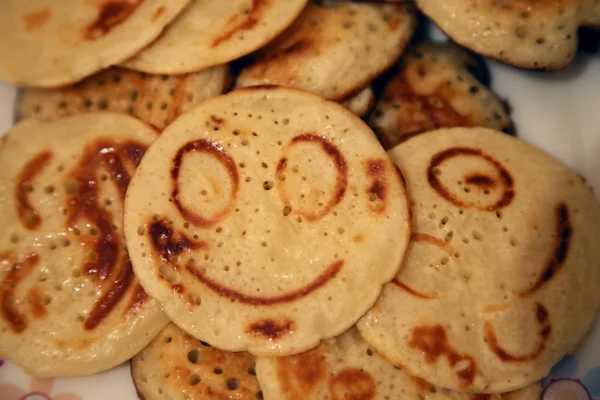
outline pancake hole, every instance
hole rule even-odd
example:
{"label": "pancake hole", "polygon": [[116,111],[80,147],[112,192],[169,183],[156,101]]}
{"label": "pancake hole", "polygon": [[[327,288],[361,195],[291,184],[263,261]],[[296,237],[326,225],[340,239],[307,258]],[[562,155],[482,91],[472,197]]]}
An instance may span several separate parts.
{"label": "pancake hole", "polygon": [[270,181],[267,181],[263,182],[263,188],[266,190],[271,190],[274,186],[274,182],[269,180]]}
{"label": "pancake hole", "polygon": [[447,224],[449,220],[449,218],[447,217],[443,217],[440,223],[442,226]]}
{"label": "pancake hole", "polygon": [[459,212],[460,215],[463,215],[464,214],[464,210],[462,209],[460,209]]}
{"label": "pancake hole", "polygon": [[445,239],[446,242],[450,242],[452,239],[454,234],[453,231],[451,231],[446,234]]}
{"label": "pancake hole", "polygon": [[15,244],[19,242],[19,240],[20,240],[18,235],[13,233],[10,237],[10,241]]}
{"label": "pancake hole", "polygon": [[64,247],[69,247],[71,243],[69,239],[65,238],[62,241],[63,248]]}
{"label": "pancake hole", "polygon": [[138,227],[138,228],[137,232],[139,236],[143,236],[145,233],[145,228],[142,226]]}
{"label": "pancake hole", "polygon": [[203,190],[199,193],[203,196],[205,196],[209,193],[205,190]]}
{"label": "pancake hole", "polygon": [[484,237],[483,236],[480,232],[474,230],[472,234],[474,239],[478,241],[483,241]]}
{"label": "pancake hole", "polygon": [[165,372],[163,376],[164,376],[165,379],[168,379],[170,377],[170,373],[169,372]]}
{"label": "pancake hole", "polygon": [[504,232],[508,232],[508,227],[506,226],[504,226],[503,229]]}
{"label": "pancake hole", "polygon": [[256,393],[256,398],[258,399],[262,399],[264,398],[263,395],[262,391],[260,391]]}
{"label": "pancake hole", "polygon": [[170,343],[172,342],[172,338],[173,337],[169,336],[165,338],[165,343]]}
{"label": "pancake hole", "polygon": [[515,29],[515,33],[518,38],[522,39],[528,36],[528,29],[526,26],[522,25],[521,25],[516,28]]}
{"label": "pancake hole", "polygon": [[337,230],[338,234],[344,234],[345,232],[344,228],[343,227],[339,227]]}
{"label": "pancake hole", "polygon": [[43,272],[41,273],[39,274],[41,275],[39,275],[37,280],[40,282],[45,282],[47,279],[47,274]]}
{"label": "pancake hole", "polygon": [[510,240],[510,244],[513,246],[517,246],[518,244],[518,240],[514,237],[513,236]]}
{"label": "pancake hole", "polygon": [[189,362],[193,364],[200,364],[202,361],[202,354],[199,349],[193,349],[188,352],[187,357]]}
{"label": "pancake hole", "polygon": [[485,195],[489,195],[491,193],[489,189],[485,189],[484,192]]}
{"label": "pancake hole", "polygon": [[219,248],[223,246],[225,244],[223,242],[219,242],[217,245]]}
{"label": "pancake hole", "polygon": [[468,331],[466,332],[470,331],[470,328],[467,324],[465,327],[465,331]]}
{"label": "pancake hole", "polygon": [[212,346],[208,343],[203,341],[200,341],[201,345],[205,347],[210,347]]}
{"label": "pancake hole", "polygon": [[224,269],[226,272],[230,270],[230,269],[229,265],[225,265],[224,268]]}
{"label": "pancake hole", "polygon": [[268,243],[266,241],[262,241],[261,243],[262,247],[267,247]]}
{"label": "pancake hole", "polygon": [[44,191],[46,194],[50,194],[54,193],[55,189],[56,188],[52,185],[51,185],[44,187]]}
{"label": "pancake hole", "polygon": [[227,386],[229,390],[236,390],[240,388],[240,382],[238,379],[234,378],[229,378],[227,381]]}
{"label": "pancake hole", "polygon": [[496,216],[498,219],[502,219],[502,213],[500,211],[496,211]]}
{"label": "pancake hole", "polygon": [[157,391],[158,393],[158,394],[162,395],[163,391],[163,389],[159,387]]}
{"label": "pancake hole", "polygon": [[70,179],[66,181],[65,186],[65,190],[68,195],[72,195],[78,192],[78,185],[77,181],[73,179]]}
{"label": "pancake hole", "polygon": [[303,220],[301,216],[298,216],[297,218],[297,222],[301,223]]}
{"label": "pancake hole", "polygon": [[432,212],[432,213],[429,214],[429,218],[431,219],[435,219],[436,218],[436,214]]}
{"label": "pancake hole", "polygon": [[85,316],[82,314],[78,314],[76,318],[77,321],[82,322],[85,320]]}
{"label": "pancake hole", "polygon": [[470,193],[470,188],[466,187],[465,189],[464,187],[464,192],[466,193]]}
{"label": "pancake hole", "polygon": [[190,376],[189,381],[190,386],[195,386],[199,384],[201,380],[199,375],[194,374]]}
{"label": "pancake hole", "polygon": [[283,125],[288,125],[290,121],[288,118],[284,118],[282,121]]}
{"label": "pancake hole", "polygon": [[282,141],[280,140],[278,140],[277,143],[278,145],[282,145]]}
{"label": "pancake hole", "polygon": [[292,211],[292,210],[291,206],[285,206],[283,210],[283,216],[288,216]]}
{"label": "pancake hole", "polygon": [[221,233],[222,232],[222,228],[221,227],[217,227],[216,230],[217,233]]}
{"label": "pancake hole", "polygon": [[223,373],[223,369],[220,367],[218,366],[214,368],[213,371],[214,374],[219,375]]}
{"label": "pancake hole", "polygon": [[98,231],[96,228],[91,228],[90,231],[89,231],[92,236],[97,236],[99,232]]}
{"label": "pancake hole", "polygon": [[460,256],[460,254],[459,253],[455,253],[454,256],[455,258],[459,258]]}
{"label": "pancake hole", "polygon": [[449,261],[449,258],[448,257],[444,257],[443,259],[442,257],[441,263],[442,265],[446,265]]}
{"label": "pancake hole", "polygon": [[247,372],[250,375],[255,376],[256,374],[255,364],[252,364],[252,365],[248,367]]}
{"label": "pancake hole", "polygon": [[44,305],[50,305],[52,301],[52,298],[50,296],[46,295],[43,300]]}
{"label": "pancake hole", "polygon": [[376,194],[370,193],[368,197],[369,201],[372,202],[376,201],[378,197],[377,196]]}
{"label": "pancake hole", "polygon": [[246,164],[242,162],[240,163],[239,164],[240,169],[241,168],[245,168]]}
{"label": "pancake hole", "polygon": [[252,178],[250,177],[246,177],[245,180],[247,182],[251,182]]}
{"label": "pancake hole", "polygon": [[373,356],[373,351],[371,349],[367,349],[367,350],[366,352],[368,356]]}
{"label": "pancake hole", "polygon": [[242,146],[247,146],[249,143],[248,139],[243,139],[241,142]]}
{"label": "pancake hole", "polygon": [[78,268],[72,270],[72,276],[75,278],[77,278],[81,276],[81,272]]}

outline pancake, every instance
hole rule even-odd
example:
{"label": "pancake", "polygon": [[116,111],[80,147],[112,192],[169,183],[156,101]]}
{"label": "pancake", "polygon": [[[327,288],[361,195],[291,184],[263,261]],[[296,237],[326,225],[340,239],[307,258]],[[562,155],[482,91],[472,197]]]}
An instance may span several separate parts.
{"label": "pancake", "polygon": [[583,9],[582,16],[583,20],[582,25],[595,28],[600,28],[600,0],[583,0]]}
{"label": "pancake", "polygon": [[475,2],[464,0],[450,0],[442,2],[437,0],[416,0],[416,4],[424,14],[430,18],[453,40],[477,53],[517,67],[532,69],[559,70],[567,66],[575,56],[577,45],[577,30],[581,22],[581,0],[535,1],[509,1],[486,0]]}
{"label": "pancake", "polygon": [[392,65],[400,57],[416,28],[416,14],[412,5],[381,5],[340,2],[326,7],[311,3],[294,23],[281,35],[262,50],[240,74],[236,83],[236,87],[271,84],[293,87],[310,91],[325,98],[338,101],[345,100],[364,89],[378,76]]}
{"label": "pancake", "polygon": [[375,94],[371,86],[369,86],[364,89],[354,96],[341,103],[341,104],[347,108],[355,114],[362,117],[366,115],[371,109],[374,103],[375,99]]}
{"label": "pancake", "polygon": [[88,78],[76,85],[58,89],[25,89],[19,99],[16,108],[17,119],[30,118],[44,120],[51,120],[85,112],[106,111],[128,113],[152,125],[159,130],[163,129],[180,114],[189,110],[207,98],[223,93],[230,84],[230,73],[227,64],[205,69],[196,73],[173,76],[161,75],[149,75],[116,67],[110,68]]}
{"label": "pancake", "polygon": [[444,45],[422,42],[404,56],[400,65],[394,76],[388,83],[368,122],[387,149],[391,148],[409,138],[421,133],[438,128],[460,126],[480,126],[508,132],[513,130],[511,121],[501,100],[470,71],[477,70],[477,62],[471,54],[449,43]]}
{"label": "pancake", "polygon": [[129,179],[146,148],[156,138],[156,132],[143,123],[129,116],[107,113],[90,113],[50,122],[24,121],[13,128],[3,140],[0,150],[0,226],[4,227],[0,240],[0,358],[8,358],[19,365],[30,375],[43,377],[88,375],[111,368],[127,360],[143,349],[168,322],[158,303],[148,297],[135,278],[125,245],[122,229],[122,204]]}
{"label": "pancake", "polygon": [[414,199],[412,239],[401,272],[384,290],[376,305],[358,324],[362,336],[386,358],[413,375],[423,378],[440,387],[487,393],[505,392],[526,386],[546,376],[554,364],[573,351],[590,326],[600,301],[600,249],[597,242],[600,232],[600,207],[582,178],[545,153],[519,139],[484,128],[452,128],[419,135],[392,149],[389,154],[404,173],[410,198]]}
{"label": "pancake", "polygon": [[173,324],[169,324],[154,340],[147,348],[133,358],[131,362],[132,377],[139,397],[145,400],[167,400],[184,399],[223,400],[227,399],[244,400],[253,400],[260,399],[262,394],[255,374],[255,358],[247,353],[233,353],[221,351],[195,339],[178,328]]}
{"label": "pancake", "polygon": [[363,339],[354,327],[337,337],[324,341],[316,348],[308,352],[297,355],[277,358],[259,357],[256,363],[256,372],[263,391],[263,399],[268,400],[338,400],[349,399],[372,400],[388,400],[392,399],[413,400],[530,400],[540,399],[541,385],[537,383],[519,391],[491,396],[463,393],[437,388],[422,379],[413,377],[395,367],[380,356]]}
{"label": "pancake", "polygon": [[125,232],[136,275],[149,294],[160,301],[172,321],[193,336],[222,350],[235,351],[246,350],[255,355],[288,355],[301,352],[317,345],[321,339],[340,334],[356,322],[375,302],[383,285],[394,277],[400,265],[410,234],[409,211],[401,176],[367,125],[341,105],[300,90],[274,87],[255,87],[238,90],[206,101],[171,124],[149,150],[132,180],[126,199]]}
{"label": "pancake", "polygon": [[190,6],[168,27],[160,38],[122,65],[128,68],[145,72],[165,74],[177,74],[193,72],[215,65],[223,64],[248,54],[265,45],[293,22],[309,0],[192,0]]}
{"label": "pancake", "polygon": [[154,40],[163,30],[182,10],[191,0],[93,0],[76,2],[47,0],[5,0],[0,3],[0,60],[0,79],[4,80],[19,86],[48,87],[64,86],[76,82],[109,66],[127,59]]}

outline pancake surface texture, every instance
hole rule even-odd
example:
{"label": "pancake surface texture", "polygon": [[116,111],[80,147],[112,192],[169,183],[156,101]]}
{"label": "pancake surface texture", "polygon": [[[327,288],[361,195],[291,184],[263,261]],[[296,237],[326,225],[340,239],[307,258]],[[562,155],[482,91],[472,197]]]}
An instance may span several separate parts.
{"label": "pancake surface texture", "polygon": [[0,60],[0,78],[19,86],[56,87],[76,82],[105,68],[125,60],[150,43],[160,34],[166,25],[174,19],[189,2],[189,0],[92,0],[88,1],[20,0],[5,0],[0,3]]}
{"label": "pancake surface texture", "polygon": [[135,279],[122,232],[122,206],[128,182],[146,148],[156,138],[156,132],[141,122],[129,116],[107,113],[96,113],[72,117],[52,122],[25,121],[16,126],[3,140],[0,150],[0,225],[5,229],[0,241],[0,356],[13,360],[33,376],[64,376],[87,375],[111,368],[129,359],[146,346],[168,322],[159,304],[149,298]]}
{"label": "pancake surface texture", "polygon": [[170,25],[159,39],[122,65],[128,68],[153,73],[179,74],[198,71],[207,67],[226,63],[248,54],[265,45],[293,22],[309,0],[192,0],[190,6]]}
{"label": "pancake surface texture", "polygon": [[456,42],[478,53],[508,64],[523,68],[557,70],[566,67],[572,60],[577,49],[577,30],[582,21],[582,0],[533,1],[511,0],[483,0],[479,1],[467,0],[416,0],[417,5],[423,13],[433,20],[444,32]]}
{"label": "pancake surface texture", "polygon": [[365,88],[378,76],[387,69],[400,57],[416,28],[416,14],[412,5],[380,5],[343,2],[328,6],[321,6],[313,3],[309,4],[299,18],[281,35],[259,52],[251,64],[242,70],[236,83],[237,87],[268,84],[279,85],[304,89],[331,100],[345,100]]}
{"label": "pancake surface texture", "polygon": [[596,244],[600,233],[600,209],[592,193],[581,177],[548,155],[523,141],[485,128],[454,128],[434,131],[412,138],[391,150],[389,154],[405,175],[409,197],[414,200],[412,237],[401,272],[384,290],[374,308],[357,324],[363,337],[387,359],[413,374],[444,388],[493,393],[513,390],[540,380],[566,354],[570,354],[591,325],[600,300],[600,247]]}
{"label": "pancake surface texture", "polygon": [[263,391],[264,400],[341,400],[346,399],[379,400],[399,399],[406,400],[502,400],[531,400],[540,399],[541,385],[537,383],[519,391],[489,397],[437,388],[422,379],[413,377],[398,369],[377,354],[361,337],[357,329],[353,327],[341,335],[324,341],[316,348],[308,352],[292,356],[275,358],[259,357],[256,364],[256,372]]}
{"label": "pancake surface texture", "polygon": [[230,74],[228,65],[220,65],[194,73],[174,76],[150,75],[115,67],[108,69],[88,78],[76,85],[58,89],[25,89],[18,102],[16,113],[18,118],[31,118],[43,120],[50,120],[91,111],[106,111],[128,113],[150,124],[159,130],[163,129],[180,114],[189,110],[205,99],[223,93],[230,83]]}
{"label": "pancake surface texture", "polygon": [[133,380],[140,398],[146,400],[182,400],[186,399],[219,400],[253,400],[260,399],[261,394],[255,371],[255,358],[247,353],[233,353],[221,351],[195,339],[171,323],[159,334],[149,346],[132,359],[131,366]]}
{"label": "pancake surface texture", "polygon": [[458,126],[482,126],[506,132],[512,131],[512,123],[500,99],[477,78],[470,70],[479,71],[477,60],[472,55],[456,46],[447,44],[421,43],[403,56],[400,67],[393,78],[386,86],[382,97],[377,103],[369,121],[370,125],[378,135],[385,147],[389,149],[409,138],[430,130]]}
{"label": "pancake surface texture", "polygon": [[288,355],[306,350],[318,344],[319,340],[339,334],[351,326],[373,305],[383,285],[394,277],[400,265],[410,234],[409,212],[402,177],[365,123],[342,106],[296,89],[269,87],[242,89],[208,100],[170,125],[146,155],[132,182],[126,198],[125,228],[128,246],[136,274],[145,289],[162,303],[166,312],[176,324],[197,338],[223,350],[236,351],[246,350],[257,355]]}

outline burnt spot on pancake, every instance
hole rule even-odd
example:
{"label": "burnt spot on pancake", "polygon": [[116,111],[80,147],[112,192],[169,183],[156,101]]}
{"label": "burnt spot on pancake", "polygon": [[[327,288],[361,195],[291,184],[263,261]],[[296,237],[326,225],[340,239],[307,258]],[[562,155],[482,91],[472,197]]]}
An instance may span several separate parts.
{"label": "burnt spot on pancake", "polygon": [[477,374],[477,368],[475,360],[471,356],[457,352],[449,343],[445,328],[441,325],[424,325],[413,328],[409,345],[410,347],[418,350],[423,354],[426,363],[431,364],[435,363],[440,357],[445,356],[456,373],[460,388],[467,388],[471,386]]}
{"label": "burnt spot on pancake", "polygon": [[126,309],[125,308],[124,314],[132,313],[142,308],[142,306],[146,303],[149,298],[147,294],[140,284],[136,282],[130,302]]}
{"label": "burnt spot on pancake", "polygon": [[245,304],[255,305],[270,306],[278,304],[294,302],[305,297],[319,289],[335,278],[342,268],[344,264],[344,260],[339,260],[334,262],[321,274],[308,284],[302,287],[281,295],[272,297],[248,295],[234,289],[229,288],[210,278],[201,270],[190,264],[186,264],[187,271],[196,279],[217,294],[235,301],[238,301]]}
{"label": "burnt spot on pancake", "polygon": [[48,315],[46,308],[43,295],[39,287],[33,287],[28,291],[27,296],[27,302],[34,317],[38,318],[42,318]]}
{"label": "burnt spot on pancake", "polygon": [[[508,170],[497,160],[479,149],[463,147],[454,147],[440,152],[433,156],[427,171],[427,178],[430,185],[437,193],[449,202],[458,207],[465,208],[476,208],[483,211],[487,211],[491,212],[499,210],[509,205],[512,201],[515,195],[514,182],[512,177]],[[467,175],[464,180],[470,179],[472,184],[486,190],[491,187],[500,186],[502,191],[500,197],[496,202],[486,205],[481,205],[477,203],[463,200],[453,191],[441,182],[442,168],[443,164],[449,160],[459,157],[474,157],[482,159],[494,167],[497,173],[498,177],[493,177],[479,173],[471,175]],[[470,191],[466,187],[465,192]]]}
{"label": "burnt spot on pancake", "polygon": [[151,222],[148,232],[152,246],[163,260],[174,265],[175,266],[178,256],[184,252],[199,249],[207,249],[208,243],[193,241],[185,235],[181,233],[174,233],[172,226],[164,219]]}
{"label": "burnt spot on pancake", "polygon": [[[172,188],[172,192],[171,196],[174,204],[184,219],[193,224],[199,227],[206,228],[211,227],[221,221],[224,216],[229,213],[236,199],[239,186],[239,176],[236,164],[232,157],[220,147],[216,144],[206,140],[196,140],[187,143],[179,149],[173,161],[171,170]],[[184,205],[180,199],[180,193],[179,178],[181,165],[185,156],[195,152],[207,154],[212,156],[226,169],[232,186],[227,204],[220,211],[209,217],[203,216]]]}
{"label": "burnt spot on pancake", "polygon": [[121,24],[129,18],[143,2],[145,0],[135,0],[129,1],[115,0],[113,1],[105,1],[100,4],[96,19],[85,28],[84,34],[84,38],[88,40],[96,40],[108,34],[113,29]]}
{"label": "burnt spot on pancake", "polygon": [[218,117],[214,115],[210,115],[210,119],[213,124],[220,126],[222,126],[224,123],[225,122],[223,118]]}
{"label": "burnt spot on pancake", "polygon": [[417,297],[428,300],[429,299],[433,299],[437,297],[435,296],[427,295],[420,292],[414,289],[403,282],[397,278],[393,280],[392,279],[392,283],[398,287],[409,293],[414,296]]}
{"label": "burnt spot on pancake", "polygon": [[39,260],[39,255],[35,253],[28,254],[20,259],[16,259],[11,253],[5,253],[0,256],[0,260],[11,263],[11,266],[5,275],[0,286],[0,310],[2,317],[9,327],[15,333],[21,333],[27,329],[27,317],[19,311],[15,306],[15,293],[20,282],[28,276],[38,264]]}
{"label": "burnt spot on pancake", "polygon": [[346,368],[331,378],[329,382],[329,395],[331,400],[370,400],[374,399],[377,392],[377,388],[375,380],[371,374],[363,370],[352,368]]}
{"label": "burnt spot on pancake", "polygon": [[42,222],[41,217],[30,202],[29,197],[30,193],[34,190],[33,182],[44,170],[50,162],[53,156],[52,152],[48,151],[44,151],[39,153],[24,166],[18,175],[14,193],[16,210],[19,220],[23,227],[29,230],[36,230]]}
{"label": "burnt spot on pancake", "polygon": [[173,284],[172,286],[171,284],[171,289],[174,293],[183,294],[185,291],[185,289],[183,285],[181,284]]}
{"label": "burnt spot on pancake", "polygon": [[40,29],[48,22],[52,15],[52,8],[45,8],[39,10],[27,13],[23,15],[23,22],[25,27],[25,31],[29,33]]}
{"label": "burnt spot on pancake", "polygon": [[154,12],[151,18],[152,23],[153,22],[157,20],[166,10],[167,9],[163,6],[161,6]]}
{"label": "burnt spot on pancake", "polygon": [[[330,197],[319,210],[303,210],[292,204],[292,208],[296,214],[302,215],[307,221],[311,222],[318,221],[329,213],[333,208],[339,204],[345,195],[348,183],[348,165],[345,158],[337,147],[327,139],[312,133],[304,133],[293,138],[289,143],[288,148],[301,143],[312,143],[318,145],[321,149],[331,160],[336,170],[336,181]],[[278,181],[277,185],[283,204],[291,204],[290,197],[286,190],[285,182]],[[282,177],[287,171],[289,163],[287,157],[282,157],[277,164],[277,174]]]}
{"label": "burnt spot on pancake", "polygon": [[67,189],[67,228],[75,227],[79,221],[93,226],[94,231],[87,240],[91,241],[91,253],[82,269],[84,274],[102,285],[101,294],[84,321],[84,329],[93,330],[106,318],[127,294],[135,281],[131,263],[121,235],[114,227],[115,216],[101,204],[99,179],[98,174],[102,171],[108,172],[121,200],[124,200],[126,191],[134,171],[146,150],[146,146],[134,141],[115,142],[111,140],[99,139],[86,146],[78,163],[69,174]]}
{"label": "burnt spot on pancake", "polygon": [[264,13],[268,10],[271,5],[271,0],[252,0],[252,4],[250,8],[241,15],[237,14],[230,18],[224,26],[228,27],[232,26],[219,35],[214,38],[211,47],[214,48],[232,39],[233,36],[237,33],[253,29],[260,21]]}
{"label": "burnt spot on pancake", "polygon": [[370,181],[369,186],[366,191],[369,201],[368,207],[372,212],[381,213],[385,211],[387,199],[386,196],[388,187],[386,175],[386,160],[382,159],[372,159],[364,161],[366,174]]}
{"label": "burnt spot on pancake", "polygon": [[248,329],[246,331],[249,335],[256,336],[260,336],[271,341],[275,341],[286,335],[294,330],[294,325],[293,321],[289,320],[277,321],[270,319],[266,319],[261,321],[255,322],[249,325]]}
{"label": "burnt spot on pancake", "polygon": [[564,203],[559,203],[555,209],[556,227],[554,252],[548,261],[544,270],[533,286],[529,289],[521,293],[521,296],[525,297],[535,292],[541,288],[555,276],[560,270],[564,264],[568,255],[571,239],[573,234],[573,230],[570,219],[569,207]]}
{"label": "burnt spot on pancake", "polygon": [[492,352],[503,361],[508,362],[521,362],[534,360],[545,350],[547,342],[551,333],[551,328],[548,311],[541,303],[535,303],[535,314],[536,320],[539,326],[538,335],[540,340],[536,349],[529,354],[521,355],[515,355],[504,349],[499,342],[492,324],[488,320],[484,324],[484,332],[485,342]]}
{"label": "burnt spot on pancake", "polygon": [[281,386],[281,391],[285,398],[289,400],[302,400],[310,397],[318,386],[328,378],[327,365],[322,345],[313,350],[293,356],[280,357],[275,360],[276,366],[277,376]]}

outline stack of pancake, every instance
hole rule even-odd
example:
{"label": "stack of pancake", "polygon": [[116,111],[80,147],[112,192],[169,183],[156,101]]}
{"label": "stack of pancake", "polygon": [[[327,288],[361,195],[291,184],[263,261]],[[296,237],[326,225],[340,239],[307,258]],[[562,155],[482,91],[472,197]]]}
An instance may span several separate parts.
{"label": "stack of pancake", "polygon": [[[367,2],[287,0],[145,0],[56,2],[8,0],[0,4],[0,78],[23,87],[15,109],[18,122],[2,140],[0,168],[0,354],[40,377],[84,376],[104,371],[131,359],[132,379],[142,399],[539,399],[540,381],[564,355],[572,352],[589,329],[600,303],[600,207],[584,179],[550,156],[516,137],[505,103],[486,86],[489,77],[481,58],[458,46],[413,40],[420,8],[457,41],[480,53],[503,51],[501,59],[519,66],[554,69],[567,65],[574,50],[538,24],[534,6],[513,5],[510,1],[490,2],[551,44],[553,51],[531,51],[531,44],[513,45],[505,38],[485,44],[460,40],[466,28],[445,14],[453,8],[469,18],[488,21],[499,38],[507,29],[485,12],[457,0],[443,10],[428,1],[371,4]],[[537,6],[574,38],[577,25],[597,25],[595,2],[582,0],[556,12],[550,5]]]}

